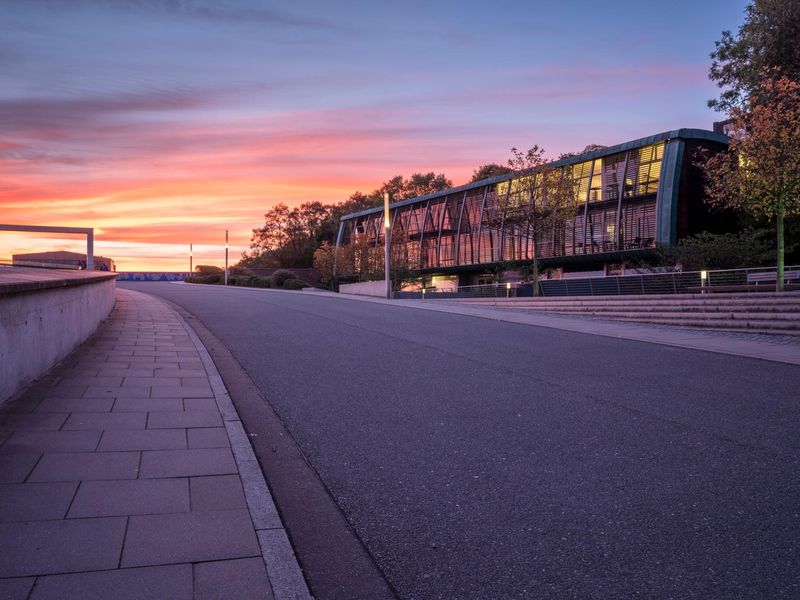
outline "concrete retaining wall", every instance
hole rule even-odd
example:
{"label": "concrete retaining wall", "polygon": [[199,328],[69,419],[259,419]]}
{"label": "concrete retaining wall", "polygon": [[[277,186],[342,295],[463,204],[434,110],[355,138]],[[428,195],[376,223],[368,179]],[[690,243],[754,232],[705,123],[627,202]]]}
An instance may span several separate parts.
{"label": "concrete retaining wall", "polygon": [[13,396],[67,355],[90,336],[110,313],[114,305],[115,275],[81,271],[77,272],[31,269],[2,269],[0,273],[0,403]]}
{"label": "concrete retaining wall", "polygon": [[386,285],[384,280],[372,281],[347,284],[340,284],[339,289],[339,293],[346,294],[360,295],[381,297],[385,298],[386,294]]}

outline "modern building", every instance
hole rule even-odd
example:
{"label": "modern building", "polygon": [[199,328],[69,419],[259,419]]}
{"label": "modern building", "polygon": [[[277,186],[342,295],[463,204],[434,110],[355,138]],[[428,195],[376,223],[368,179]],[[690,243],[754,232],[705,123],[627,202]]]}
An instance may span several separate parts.
{"label": "modern building", "polygon": [[[704,230],[718,230],[720,224],[705,204],[701,174],[698,165],[702,151],[715,153],[727,147],[728,136],[704,130],[678,129],[548,163],[541,170],[568,177],[575,197],[575,206],[557,228],[545,234],[533,234],[529,217],[520,219],[520,208],[527,199],[518,197],[524,188],[526,196],[546,199],[547,195],[520,183],[520,174],[513,173],[390,204],[393,265],[400,263],[412,274],[429,282],[465,285],[488,282],[497,271],[511,271],[529,266],[536,252],[548,277],[566,277],[581,274],[618,274],[623,265],[653,255],[658,244],[674,245],[682,238]],[[384,241],[383,209],[379,207],[342,216],[336,246],[357,244],[382,261]]]}
{"label": "modern building", "polygon": [[[79,268],[86,268],[86,263],[87,259],[86,254],[64,251],[53,251],[49,252],[45,252],[18,254],[12,255],[12,265],[49,264]],[[93,258],[95,270],[112,271],[116,271],[115,262],[110,258],[95,255]]]}

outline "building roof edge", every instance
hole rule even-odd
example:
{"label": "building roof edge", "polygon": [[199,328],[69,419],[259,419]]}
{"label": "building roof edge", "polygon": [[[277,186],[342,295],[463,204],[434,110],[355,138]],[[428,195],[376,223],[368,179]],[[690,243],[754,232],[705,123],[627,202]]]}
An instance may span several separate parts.
{"label": "building roof edge", "polygon": [[[619,153],[627,150],[652,144],[661,141],[673,139],[695,139],[704,140],[727,144],[730,138],[725,135],[708,130],[689,128],[681,128],[652,135],[634,140],[546,163],[543,168],[556,168]],[[393,209],[440,197],[506,181],[514,177],[515,173],[506,174],[469,183],[424,195],[391,203],[389,208]],[[382,212],[384,207],[380,206],[348,214],[341,217],[340,222],[367,215]]]}

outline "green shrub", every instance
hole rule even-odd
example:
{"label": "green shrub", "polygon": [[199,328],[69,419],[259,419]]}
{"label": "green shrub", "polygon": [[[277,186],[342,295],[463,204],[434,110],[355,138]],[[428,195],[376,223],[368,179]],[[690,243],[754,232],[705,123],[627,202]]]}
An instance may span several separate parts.
{"label": "green shrub", "polygon": [[208,265],[197,265],[195,268],[195,272],[200,276],[205,276],[217,274],[220,274],[224,271],[219,267]]}
{"label": "green shrub", "polygon": [[264,288],[268,288],[272,287],[272,281],[271,277],[255,277],[251,284],[253,287]]}
{"label": "green shrub", "polygon": [[204,284],[217,284],[221,282],[222,276],[218,274],[214,274],[210,275],[197,275],[185,278],[185,282],[191,283]]}
{"label": "green shrub", "polygon": [[299,290],[305,287],[314,287],[308,283],[302,280],[295,278],[287,280],[284,284],[284,289],[291,290]]}
{"label": "green shrub", "polygon": [[296,275],[290,271],[283,269],[279,269],[272,274],[272,285],[275,287],[285,287],[286,281],[297,279]]}
{"label": "green shrub", "polygon": [[248,276],[237,276],[235,285],[242,287],[247,287],[251,286],[253,281],[254,277]]}

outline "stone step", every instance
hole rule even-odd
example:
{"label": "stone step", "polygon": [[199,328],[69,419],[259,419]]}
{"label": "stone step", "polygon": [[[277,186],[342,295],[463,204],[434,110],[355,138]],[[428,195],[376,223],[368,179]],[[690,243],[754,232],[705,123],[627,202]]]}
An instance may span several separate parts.
{"label": "stone step", "polygon": [[[524,302],[601,301],[621,302],[641,300],[652,301],[657,300],[680,301],[701,300],[705,301],[738,300],[773,299],[800,302],[800,292],[795,291],[785,292],[776,292],[727,293],[689,294],[656,294],[634,295],[562,296],[516,297],[506,298],[502,296],[496,297],[463,298],[451,299],[461,302],[472,303],[493,302],[500,301],[513,303]],[[434,299],[436,294],[431,294],[429,298]]]}
{"label": "stone step", "polygon": [[675,319],[655,318],[649,319],[632,317],[621,317],[610,320],[625,322],[633,322],[680,326],[685,327],[693,327],[707,329],[725,329],[752,332],[756,330],[775,332],[795,332],[800,336],[800,323],[764,320],[744,320],[740,321],[732,320]]}
{"label": "stone step", "polygon": [[468,298],[454,299],[460,302],[472,304],[500,303],[515,304],[552,304],[575,303],[607,303],[611,304],[622,303],[665,303],[688,304],[750,303],[763,304],[800,304],[800,294],[789,293],[778,296],[773,295],[769,296],[754,295],[750,297],[724,297],[720,295],[694,296],[672,296],[668,297],[658,296],[624,296],[602,297],[565,297],[561,298],[551,297],[483,298]]}
{"label": "stone step", "polygon": [[[800,315],[792,313],[771,313],[767,314],[756,312],[743,312],[739,313],[725,312],[701,312],[688,314],[684,312],[674,311],[653,311],[646,313],[637,314],[630,311],[582,311],[582,315],[616,319],[620,318],[643,319],[673,319],[677,320],[686,319],[709,321],[727,320],[732,321],[749,321],[756,320],[795,323],[800,327]],[[551,311],[552,313],[566,315],[575,315],[574,311]]]}
{"label": "stone step", "polygon": [[777,312],[800,313],[800,303],[782,304],[733,304],[729,303],[721,304],[683,304],[661,303],[647,303],[625,304],[621,303],[535,304],[518,303],[514,304],[497,303],[492,306],[517,309],[548,311],[599,311],[606,310],[615,311],[619,310],[634,311],[674,311],[697,312]]}

